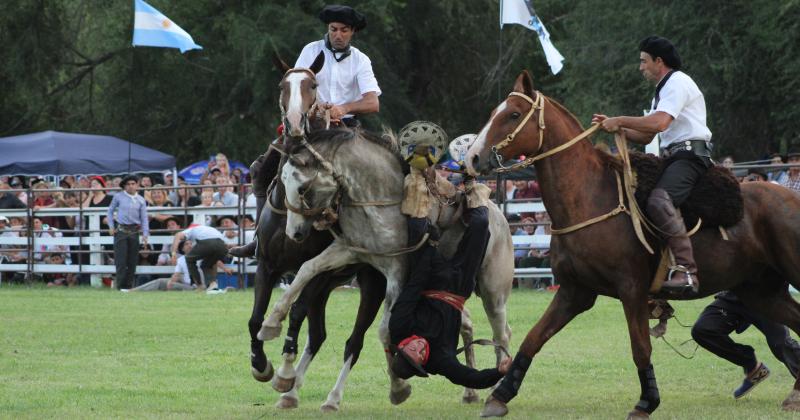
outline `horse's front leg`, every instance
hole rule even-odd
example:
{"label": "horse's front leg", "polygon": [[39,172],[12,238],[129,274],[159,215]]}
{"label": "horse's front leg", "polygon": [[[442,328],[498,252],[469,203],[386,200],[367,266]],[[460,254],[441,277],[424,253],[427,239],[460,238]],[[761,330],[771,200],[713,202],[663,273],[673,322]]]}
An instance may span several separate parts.
{"label": "horse's front leg", "polygon": [[634,286],[619,291],[620,300],[622,303],[628,326],[634,362],[637,368],[641,389],[640,400],[629,414],[627,419],[648,419],[650,414],[660,405],[660,398],[653,367],[651,363],[651,353],[652,349],[650,341],[648,319],[649,321],[649,310],[647,302],[647,289]]}
{"label": "horse's front leg", "polygon": [[390,380],[390,402],[396,406],[402,403],[411,395],[411,385],[406,381],[396,376],[393,372],[391,368],[392,355],[390,349],[391,341],[389,329],[389,322],[391,314],[391,309],[399,295],[403,279],[405,278],[406,272],[403,264],[404,260],[393,259],[386,263],[378,262],[372,265],[383,273],[387,280],[386,293],[384,301],[384,309],[381,321],[378,330],[380,340],[383,345],[387,363],[387,370]]}
{"label": "horse's front leg", "polygon": [[285,409],[293,409],[298,407],[299,403],[299,390],[303,384],[305,374],[314,356],[310,348],[310,343],[307,343],[305,349],[295,370],[296,376],[293,382],[293,386],[289,391],[282,394],[276,404],[276,408]]}
{"label": "horse's front leg", "polygon": [[248,322],[248,327],[251,338],[251,373],[255,379],[261,382],[268,382],[273,376],[274,372],[273,367],[263,350],[263,341],[259,340],[257,336],[265,315],[269,302],[273,286],[278,276],[277,274],[267,268],[267,262],[263,259],[259,259],[255,280],[254,295],[254,302],[251,316]]}
{"label": "horse's front leg", "polygon": [[584,287],[565,282],[561,286],[543,315],[529,332],[520,347],[508,371],[498,386],[486,401],[481,416],[486,417],[495,417],[504,416],[508,412],[507,403],[516,396],[526,373],[532,361],[533,356],[539,352],[544,344],[557,333],[578,314],[592,307],[598,295],[593,291]]}
{"label": "horse's front leg", "polygon": [[258,338],[264,341],[269,341],[279,336],[281,331],[281,323],[288,313],[289,308],[308,282],[321,273],[334,270],[356,262],[356,255],[342,246],[334,242],[320,254],[312,259],[305,262],[301,267],[288,290],[281,296],[269,316],[262,325]]}

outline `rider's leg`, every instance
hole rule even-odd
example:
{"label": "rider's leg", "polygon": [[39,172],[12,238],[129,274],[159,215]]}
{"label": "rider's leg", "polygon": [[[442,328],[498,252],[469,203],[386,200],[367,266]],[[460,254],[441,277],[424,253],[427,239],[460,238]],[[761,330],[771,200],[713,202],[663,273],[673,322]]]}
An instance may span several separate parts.
{"label": "rider's leg", "polygon": [[703,174],[708,170],[707,162],[695,156],[691,155],[687,158],[676,159],[669,163],[648,200],[647,212],[656,227],[665,238],[667,246],[671,249],[676,261],[673,274],[662,286],[662,291],[676,293],[684,293],[697,292],[699,288],[699,280],[697,276],[697,268],[693,255],[692,245],[687,233],[683,219],[678,209],[690,195],[692,188]]}
{"label": "rider's leg", "polygon": [[[267,199],[267,191],[269,184],[276,176],[282,155],[270,148],[268,151],[257,158],[250,166],[250,170],[253,186],[253,192],[256,199],[257,212],[256,223],[261,223],[261,213]],[[231,248],[229,254],[239,258],[253,257],[256,253],[257,242],[254,240],[249,243],[242,246]],[[276,217],[270,217],[269,223],[277,225],[272,219],[279,219]]]}

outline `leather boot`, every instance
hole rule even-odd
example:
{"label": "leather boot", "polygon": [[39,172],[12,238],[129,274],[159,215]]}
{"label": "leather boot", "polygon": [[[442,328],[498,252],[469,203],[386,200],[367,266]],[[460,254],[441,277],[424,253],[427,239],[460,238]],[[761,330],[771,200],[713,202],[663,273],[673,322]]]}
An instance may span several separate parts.
{"label": "leather boot", "polygon": [[676,265],[671,267],[667,278],[660,290],[679,297],[692,297],[697,295],[699,290],[699,279],[697,275],[697,267],[693,255],[692,245],[687,233],[683,219],[680,214],[679,210],[675,208],[667,192],[663,189],[658,188],[653,190],[648,200],[647,212],[661,234],[665,237],[666,243],[675,257]]}
{"label": "leather boot", "polygon": [[[231,248],[228,252],[231,256],[242,258],[252,258],[256,256],[257,246],[256,235],[254,235],[254,240],[244,245]],[[263,208],[266,203],[266,198],[262,197],[256,196],[257,208],[257,213],[256,220],[260,221],[261,212]]]}

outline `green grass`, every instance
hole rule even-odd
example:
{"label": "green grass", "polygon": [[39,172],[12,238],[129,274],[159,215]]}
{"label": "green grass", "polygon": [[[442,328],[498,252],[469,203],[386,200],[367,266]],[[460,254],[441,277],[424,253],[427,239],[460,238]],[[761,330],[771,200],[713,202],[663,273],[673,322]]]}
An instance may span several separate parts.
{"label": "green grass", "polygon": [[[272,408],[278,396],[268,385],[255,382],[249,374],[249,338],[246,327],[252,301],[252,291],[213,296],[189,292],[124,294],[108,290],[24,288],[3,286],[0,295],[0,418],[319,418],[319,408],[338,375],[344,342],[351,328],[359,294],[353,291],[338,291],[330,298],[328,313],[328,340],[312,365],[301,393],[300,409],[285,412]],[[600,298],[594,308],[576,319],[548,343],[534,361],[518,397],[510,405],[510,418],[623,418],[638,399],[639,387],[621,306],[616,300]],[[790,418],[779,406],[792,387],[792,377],[768,350],[762,336],[753,328],[734,339],[752,345],[772,370],[772,376],[741,401],[735,401],[730,394],[742,378],[740,369],[700,349],[693,361],[680,358],[661,341],[653,341],[653,360],[663,401],[654,418]],[[353,418],[477,418],[481,405],[461,405],[461,389],[440,377],[412,380],[413,392],[409,400],[397,408],[388,402],[388,382],[383,354],[374,326],[369,332],[362,357],[349,379],[340,412],[332,417]],[[513,352],[548,304],[553,294],[515,289],[509,307]],[[492,337],[478,299],[468,301],[476,327],[476,337]],[[693,321],[709,299],[696,302],[676,303],[677,314],[684,322]],[[667,337],[677,343],[689,338],[689,331],[672,322]],[[492,363],[493,351],[481,346],[477,351],[481,367]],[[267,353],[277,363],[282,341],[267,342]],[[687,352],[695,345],[683,346]]]}

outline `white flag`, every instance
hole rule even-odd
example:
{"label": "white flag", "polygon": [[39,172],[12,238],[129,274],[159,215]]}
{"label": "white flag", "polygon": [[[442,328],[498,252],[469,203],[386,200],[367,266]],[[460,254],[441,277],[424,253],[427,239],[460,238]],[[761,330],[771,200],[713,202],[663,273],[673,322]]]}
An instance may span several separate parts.
{"label": "white flag", "polygon": [[501,30],[504,24],[518,24],[537,32],[547,60],[553,74],[557,74],[563,67],[564,58],[552,44],[549,33],[536,15],[532,4],[532,0],[501,0],[500,21]]}

